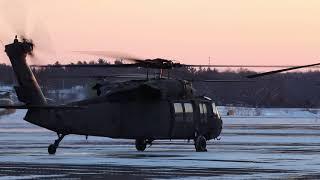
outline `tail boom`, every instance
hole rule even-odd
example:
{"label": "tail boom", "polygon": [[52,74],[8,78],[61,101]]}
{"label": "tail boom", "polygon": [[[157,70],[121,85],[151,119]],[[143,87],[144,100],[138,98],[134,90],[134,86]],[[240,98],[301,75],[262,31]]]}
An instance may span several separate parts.
{"label": "tail boom", "polygon": [[16,38],[13,43],[5,46],[5,51],[10,60],[14,72],[16,76],[19,85],[15,88],[19,101],[26,103],[28,105],[43,105],[47,104],[46,100],[35,77],[30,68],[27,64],[26,58],[28,54],[32,54],[33,46],[32,42],[26,41],[28,40],[23,40],[23,42],[19,42],[17,38]]}

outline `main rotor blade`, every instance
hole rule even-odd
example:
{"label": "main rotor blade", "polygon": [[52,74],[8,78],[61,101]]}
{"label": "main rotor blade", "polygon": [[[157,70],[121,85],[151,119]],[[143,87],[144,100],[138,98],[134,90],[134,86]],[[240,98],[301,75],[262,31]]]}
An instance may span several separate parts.
{"label": "main rotor blade", "polygon": [[[218,67],[216,68],[223,67],[227,67],[234,68],[232,67],[247,68],[284,68],[297,67],[297,65],[226,65],[222,64],[210,65],[194,65],[186,64],[182,64],[182,66],[189,67]],[[313,67],[316,68],[320,68],[318,67]]]}
{"label": "main rotor blade", "polygon": [[251,83],[256,81],[248,80],[191,80],[189,81],[198,82],[206,82],[221,83]]}
{"label": "main rotor blade", "polygon": [[[142,61],[145,63],[141,64],[137,63],[138,64],[72,64],[54,65],[31,65],[31,67],[41,67],[45,68],[46,67],[61,68],[72,67],[96,67],[102,68],[117,67],[142,67],[142,65],[147,63],[149,62]],[[291,67],[293,66],[285,65],[273,65],[275,66],[269,65],[195,65],[179,64],[178,66],[174,66],[174,68],[185,67],[218,67],[216,68],[223,67],[249,67],[262,68],[287,67]]]}
{"label": "main rotor blade", "polygon": [[67,64],[63,65],[30,65],[31,67],[38,68],[93,68],[91,67],[98,68],[112,68],[117,67],[115,68],[121,67],[128,68],[135,67],[139,67],[139,65],[135,64]]}
{"label": "main rotor blade", "polygon": [[288,68],[282,69],[271,71],[266,72],[262,73],[255,74],[247,76],[247,78],[255,78],[268,75],[279,73],[292,70],[304,68],[312,67],[320,65],[320,63],[316,63],[316,64],[305,65],[301,66],[296,66]]}
{"label": "main rotor blade", "polygon": [[[80,78],[89,79],[97,79],[114,78],[131,78],[142,79],[146,79],[148,76],[144,74],[124,74],[122,75],[70,75],[62,76],[64,75],[58,76],[48,76],[48,78],[53,78],[58,79],[62,78],[67,79],[78,79],[76,78],[82,79]],[[149,77],[150,79],[150,74]]]}
{"label": "main rotor blade", "polygon": [[107,51],[71,51],[73,52],[82,54],[98,56],[113,58],[121,59],[126,60],[132,61],[137,63],[140,62],[144,61],[144,59],[138,58],[131,55],[119,52]]}

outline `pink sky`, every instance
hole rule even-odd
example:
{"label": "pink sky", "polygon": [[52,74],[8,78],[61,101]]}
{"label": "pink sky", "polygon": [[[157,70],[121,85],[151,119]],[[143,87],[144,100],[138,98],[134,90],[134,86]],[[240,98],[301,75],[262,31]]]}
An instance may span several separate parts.
{"label": "pink sky", "polygon": [[[320,0],[314,0],[184,0],[55,0],[21,0],[28,11],[28,31],[32,31],[33,27],[40,22],[45,26],[52,39],[52,44],[56,49],[58,55],[43,57],[42,61],[47,63],[56,61],[56,57],[64,58],[66,52],[74,50],[96,50],[119,51],[145,58],[154,58],[159,57],[175,59],[183,63],[196,64],[208,64],[208,57],[211,56],[212,63],[219,64],[304,64],[318,62],[320,54]],[[27,13],[18,13],[25,10],[17,5],[18,0],[0,0],[0,39],[8,43],[15,34],[9,28],[7,20],[16,21],[15,26],[20,26],[23,18],[18,16]],[[35,41],[39,39],[44,39],[41,34],[33,33]],[[9,62],[2,52],[0,58],[0,62]],[[44,47],[47,43],[38,43]]]}

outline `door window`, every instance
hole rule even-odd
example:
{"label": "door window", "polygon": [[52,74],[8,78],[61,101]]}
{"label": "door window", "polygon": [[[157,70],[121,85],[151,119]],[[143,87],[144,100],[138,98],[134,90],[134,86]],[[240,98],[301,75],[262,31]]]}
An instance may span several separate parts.
{"label": "door window", "polygon": [[174,103],[174,109],[176,114],[179,113],[183,113],[183,109],[181,103]]}
{"label": "door window", "polygon": [[183,122],[183,108],[181,103],[174,103],[175,118],[176,121],[179,122]]}

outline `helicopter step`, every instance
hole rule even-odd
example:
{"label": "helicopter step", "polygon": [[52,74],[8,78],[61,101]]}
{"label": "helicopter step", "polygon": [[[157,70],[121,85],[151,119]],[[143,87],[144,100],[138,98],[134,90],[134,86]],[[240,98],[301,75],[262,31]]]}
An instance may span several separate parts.
{"label": "helicopter step", "polygon": [[52,155],[56,153],[56,151],[59,146],[59,144],[65,136],[65,134],[58,134],[58,138],[59,139],[55,140],[54,144],[50,144],[48,147],[48,153]]}

